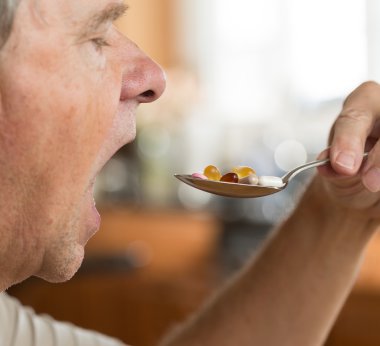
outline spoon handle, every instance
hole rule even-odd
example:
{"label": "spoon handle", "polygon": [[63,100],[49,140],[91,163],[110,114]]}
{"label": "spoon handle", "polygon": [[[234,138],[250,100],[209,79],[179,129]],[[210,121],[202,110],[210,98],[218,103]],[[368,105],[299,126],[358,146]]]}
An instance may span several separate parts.
{"label": "spoon handle", "polygon": [[[324,165],[330,162],[329,158],[321,160],[316,160],[297,167],[294,169],[285,174],[282,178],[284,184],[286,184],[299,173],[308,169]],[[368,156],[368,152],[363,153],[363,158],[367,157]]]}

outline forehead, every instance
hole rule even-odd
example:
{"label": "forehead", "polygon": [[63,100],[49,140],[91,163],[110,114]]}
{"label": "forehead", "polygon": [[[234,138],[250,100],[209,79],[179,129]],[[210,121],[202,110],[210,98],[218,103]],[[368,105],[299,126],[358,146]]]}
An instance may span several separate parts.
{"label": "forehead", "polygon": [[95,15],[106,8],[115,5],[124,3],[122,0],[27,0],[30,4],[30,9],[37,18],[39,20],[48,24],[56,24],[57,21],[61,21],[73,23],[80,22],[87,19],[93,15]]}

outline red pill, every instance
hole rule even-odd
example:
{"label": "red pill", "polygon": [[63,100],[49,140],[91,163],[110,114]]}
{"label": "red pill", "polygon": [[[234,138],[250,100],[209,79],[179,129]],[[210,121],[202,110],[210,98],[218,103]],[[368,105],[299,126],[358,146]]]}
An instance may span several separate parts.
{"label": "red pill", "polygon": [[237,183],[239,182],[239,178],[237,174],[235,173],[227,173],[221,177],[220,181],[224,182]]}

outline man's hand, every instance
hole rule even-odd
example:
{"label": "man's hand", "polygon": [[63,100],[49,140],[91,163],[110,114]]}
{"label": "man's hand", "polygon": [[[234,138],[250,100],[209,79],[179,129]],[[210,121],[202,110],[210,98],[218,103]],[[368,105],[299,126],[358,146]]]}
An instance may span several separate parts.
{"label": "man's hand", "polygon": [[[333,201],[346,208],[362,213],[371,218],[380,218],[380,144],[379,140],[380,134],[380,85],[374,82],[366,82],[361,85],[348,96],[343,105],[343,109],[332,127],[329,140],[329,148],[320,154],[320,159],[329,156],[331,160],[331,166],[326,166],[319,169],[320,173],[325,177],[324,184],[327,192]],[[369,151],[368,159],[363,159],[364,151]]]}

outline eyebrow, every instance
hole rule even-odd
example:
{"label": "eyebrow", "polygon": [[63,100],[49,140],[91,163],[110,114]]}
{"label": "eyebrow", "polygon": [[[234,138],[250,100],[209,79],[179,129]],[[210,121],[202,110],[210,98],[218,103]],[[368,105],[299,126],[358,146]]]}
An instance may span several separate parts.
{"label": "eyebrow", "polygon": [[125,14],[129,7],[123,3],[114,3],[107,6],[102,10],[92,15],[85,23],[83,31],[81,37],[86,36],[87,34],[97,30],[99,27],[108,22],[112,22],[118,19]]}

